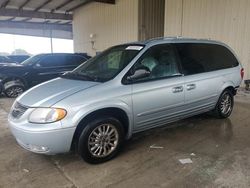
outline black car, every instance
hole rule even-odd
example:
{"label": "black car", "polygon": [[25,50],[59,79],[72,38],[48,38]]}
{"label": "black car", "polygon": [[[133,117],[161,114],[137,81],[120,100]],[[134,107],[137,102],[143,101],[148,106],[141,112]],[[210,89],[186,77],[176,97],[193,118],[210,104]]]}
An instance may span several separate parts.
{"label": "black car", "polygon": [[8,57],[8,58],[17,63],[20,63],[24,61],[29,58],[31,57],[28,55],[10,55],[6,57]]}
{"label": "black car", "polygon": [[5,56],[0,56],[0,64],[6,64],[11,63],[15,63],[15,61],[14,61],[9,58]]}
{"label": "black car", "polygon": [[80,54],[58,53],[52,54],[42,54],[34,56],[30,58],[19,64],[11,64],[3,66],[0,66],[0,79],[1,91],[8,97],[14,98],[21,94],[25,90],[31,87],[43,82],[57,77],[66,72],[70,71],[74,69],[82,63],[86,61],[90,57]]}

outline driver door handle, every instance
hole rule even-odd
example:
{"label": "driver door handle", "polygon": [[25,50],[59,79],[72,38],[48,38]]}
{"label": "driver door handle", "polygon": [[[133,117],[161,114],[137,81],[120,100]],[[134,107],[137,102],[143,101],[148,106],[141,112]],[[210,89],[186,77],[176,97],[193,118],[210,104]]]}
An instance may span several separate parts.
{"label": "driver door handle", "polygon": [[196,84],[188,84],[186,87],[186,89],[189,90],[187,91],[192,90],[196,88]]}

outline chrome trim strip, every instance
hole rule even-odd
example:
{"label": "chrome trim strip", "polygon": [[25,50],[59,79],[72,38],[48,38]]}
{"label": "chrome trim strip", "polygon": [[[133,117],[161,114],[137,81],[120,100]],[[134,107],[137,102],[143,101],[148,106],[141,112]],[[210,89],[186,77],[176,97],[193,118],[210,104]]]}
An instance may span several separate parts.
{"label": "chrome trim strip", "polygon": [[[171,119],[171,118],[180,116],[188,114],[192,114],[194,112],[199,111],[203,109],[206,109],[210,107],[213,107],[215,103],[213,102],[211,102],[205,105],[201,105],[192,109],[183,110],[176,113],[177,112],[174,112],[170,114],[167,115],[169,116],[161,116],[157,118],[152,118],[148,120],[144,121],[141,121],[137,123],[137,125],[146,124],[154,123],[154,122],[167,120],[167,119]],[[187,112],[189,113],[186,113]]]}
{"label": "chrome trim strip", "polygon": [[194,116],[195,115],[197,115],[203,113],[208,112],[210,109],[206,107],[202,110],[198,110],[195,112],[189,113],[180,117],[180,116],[170,119],[167,120],[163,122],[163,121],[156,123],[149,123],[152,125],[148,126],[142,126],[137,128],[139,129],[134,129],[132,134],[144,131],[150,129],[158,127],[165,126],[167,124],[169,124],[177,121],[183,119]]}
{"label": "chrome trim strip", "polygon": [[168,110],[168,109],[177,107],[190,104],[192,103],[199,102],[205,100],[211,99],[218,96],[219,95],[215,94],[213,95],[208,97],[200,98],[201,99],[191,101],[187,103],[183,103],[175,105],[171,105],[169,106],[156,109],[149,111],[144,112],[137,114],[137,117],[145,116],[151,114],[157,113],[163,111]]}
{"label": "chrome trim strip", "polygon": [[176,108],[177,107],[184,106],[185,105],[184,101],[183,103],[171,105],[169,106],[156,109],[149,111],[144,112],[136,115],[138,116],[136,117],[146,116],[147,115],[156,113],[167,110],[171,108]]}

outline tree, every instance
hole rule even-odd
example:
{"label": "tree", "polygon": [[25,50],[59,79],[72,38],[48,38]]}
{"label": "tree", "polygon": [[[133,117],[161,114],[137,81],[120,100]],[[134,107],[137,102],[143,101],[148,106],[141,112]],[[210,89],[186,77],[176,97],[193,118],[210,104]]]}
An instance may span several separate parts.
{"label": "tree", "polygon": [[11,55],[9,53],[5,52],[0,52],[0,56],[6,56]]}
{"label": "tree", "polygon": [[16,49],[10,54],[15,55],[32,55],[30,54],[25,50],[23,49]]}

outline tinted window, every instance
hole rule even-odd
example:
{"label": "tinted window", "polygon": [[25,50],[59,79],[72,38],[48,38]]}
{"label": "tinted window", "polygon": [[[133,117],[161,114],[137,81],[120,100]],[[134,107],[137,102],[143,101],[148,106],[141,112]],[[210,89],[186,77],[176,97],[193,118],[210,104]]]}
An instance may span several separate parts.
{"label": "tinted window", "polygon": [[1,57],[0,55],[0,62],[6,62],[6,58],[5,57]]}
{"label": "tinted window", "polygon": [[8,58],[10,58],[12,60],[20,63],[29,58],[30,57],[25,55],[21,55],[13,56],[15,55],[11,56],[8,56]]}
{"label": "tinted window", "polygon": [[40,66],[41,67],[55,67],[64,66],[65,58],[65,56],[63,55],[50,55],[48,56],[47,56],[41,59],[38,63]]}
{"label": "tinted window", "polygon": [[78,66],[87,60],[86,58],[78,55],[70,55],[66,56],[66,58],[65,65],[68,66]]}
{"label": "tinted window", "polygon": [[41,54],[40,55],[36,55],[29,58],[21,63],[23,65],[28,66],[33,65],[40,61],[44,56],[45,58],[45,55]]}
{"label": "tinted window", "polygon": [[234,67],[238,65],[237,59],[235,57],[228,49],[223,46],[218,45],[214,44],[205,44],[187,43],[184,43],[180,44],[175,44],[181,60],[184,74],[189,75],[199,73],[207,72],[217,70]]}
{"label": "tinted window", "polygon": [[13,61],[8,58],[4,56],[0,56],[0,62],[3,63],[13,63]]}
{"label": "tinted window", "polygon": [[176,56],[176,53],[172,45],[166,44],[162,45],[158,45],[151,48],[146,51],[145,53],[134,66],[131,70],[135,70],[138,68],[142,66],[146,66],[151,72],[150,76],[149,77],[138,80],[138,81],[151,80],[159,79],[161,78],[175,76],[180,74],[178,68],[178,64]]}

